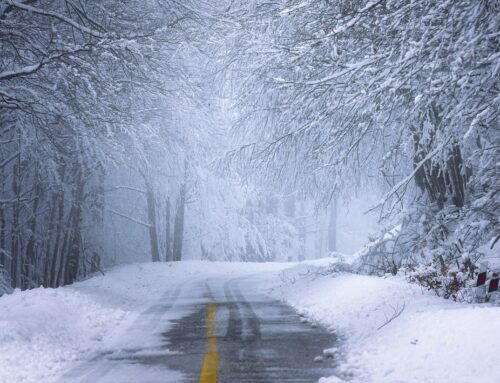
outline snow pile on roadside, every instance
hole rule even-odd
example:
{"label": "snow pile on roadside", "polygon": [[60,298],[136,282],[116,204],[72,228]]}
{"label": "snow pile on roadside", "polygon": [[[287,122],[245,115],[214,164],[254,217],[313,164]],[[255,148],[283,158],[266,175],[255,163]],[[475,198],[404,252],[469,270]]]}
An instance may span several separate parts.
{"label": "snow pile on roadside", "polygon": [[9,382],[40,381],[49,376],[54,375],[65,362],[76,360],[91,349],[99,348],[104,336],[109,332],[109,328],[117,326],[128,317],[126,311],[102,306],[87,296],[78,292],[67,289],[56,289],[52,290],[40,288],[27,292],[22,292],[18,290],[11,295],[2,297],[0,304],[0,382]]}
{"label": "snow pile on roadside", "polygon": [[[274,291],[277,295],[295,308],[299,314],[334,331],[345,338],[345,349],[341,351],[344,356],[339,361],[339,375],[354,382],[473,382],[498,382],[500,378],[500,364],[497,356],[500,345],[500,307],[489,305],[466,305],[444,300],[422,292],[418,286],[408,284],[403,278],[397,277],[382,278],[348,274],[323,275],[327,266],[319,267],[303,264],[283,272],[281,285]],[[321,382],[337,382],[336,378],[332,377]]]}
{"label": "snow pile on roadside", "polygon": [[140,264],[120,267],[107,272],[105,276],[100,275],[72,285],[56,289],[39,288],[22,292],[18,290],[11,295],[6,295],[0,298],[0,383],[50,381],[70,363],[86,358],[90,355],[105,349],[124,331],[128,328],[142,311],[156,301],[177,282],[195,273],[184,267],[181,273],[177,267],[166,264]]}

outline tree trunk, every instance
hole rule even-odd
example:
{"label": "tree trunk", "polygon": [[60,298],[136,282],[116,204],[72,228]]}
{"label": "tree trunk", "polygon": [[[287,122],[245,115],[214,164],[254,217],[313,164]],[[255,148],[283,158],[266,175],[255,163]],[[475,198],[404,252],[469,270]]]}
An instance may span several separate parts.
{"label": "tree trunk", "polygon": [[152,261],[155,262],[159,262],[160,260],[158,241],[156,221],[156,205],[153,191],[150,184],[146,182],[147,192],[146,194],[147,200],[148,217],[150,242]]}
{"label": "tree trunk", "polygon": [[57,275],[58,267],[60,242],[63,230],[63,223],[62,221],[64,217],[64,193],[61,187],[61,190],[58,194],[58,202],[57,206],[58,214],[56,221],[56,236],[52,253],[50,281],[50,287],[57,287]]}
{"label": "tree trunk", "polygon": [[334,196],[329,206],[329,214],[328,237],[328,251],[333,252],[337,251],[337,200],[336,196]]}
{"label": "tree trunk", "polygon": [[0,266],[6,268],[7,264],[6,259],[7,259],[6,254],[6,249],[5,232],[6,226],[4,209],[4,205],[0,203]]}
{"label": "tree trunk", "polygon": [[171,199],[167,198],[166,203],[166,218],[165,216],[166,221],[165,226],[166,224],[166,234],[165,245],[166,253],[165,260],[168,262],[173,260],[172,248],[171,231],[170,218],[171,220],[171,211],[170,200]]}
{"label": "tree trunk", "polygon": [[182,257],[183,232],[184,228],[184,218],[185,204],[186,184],[182,184],[180,192],[179,199],[177,203],[177,208],[174,227],[173,255],[173,261],[181,261]]}
{"label": "tree trunk", "polygon": [[53,234],[56,228],[57,197],[59,193],[53,193],[52,200],[49,204],[50,209],[49,226],[45,234],[45,239],[42,269],[41,273],[43,276],[42,285],[45,287],[51,287],[51,280],[50,275],[52,264],[51,248],[52,238]]}
{"label": "tree trunk", "polygon": [[30,229],[30,237],[27,244],[26,249],[26,258],[25,269],[24,273],[27,280],[28,288],[32,288],[37,286],[37,274],[36,249],[36,243],[37,219],[38,209],[41,197],[41,185],[39,179],[38,173],[38,169],[36,169],[34,179],[34,190],[35,196],[33,202],[33,208],[31,214],[32,214],[29,225]]}
{"label": "tree trunk", "polygon": [[305,212],[305,210],[304,201],[300,201],[300,213],[298,218],[299,236],[300,248],[298,257],[300,262],[306,259],[306,239],[307,241],[306,232],[307,218]]}
{"label": "tree trunk", "polygon": [[56,279],[56,287],[64,285],[64,280],[66,273],[66,269],[68,258],[69,247],[71,242],[71,233],[72,231],[74,210],[72,206],[69,212],[67,222],[65,226],[66,230],[65,231],[64,238],[59,256],[59,266]]}
{"label": "tree trunk", "polygon": [[82,247],[81,238],[81,218],[84,187],[84,183],[82,177],[82,172],[79,171],[76,188],[73,200],[72,210],[72,224],[69,233],[69,237],[68,250],[66,258],[67,258],[64,276],[64,284],[70,284],[77,278],[79,269],[81,248]]}
{"label": "tree trunk", "polygon": [[20,167],[20,159],[18,159],[18,163],[15,164],[13,169],[12,186],[12,190],[17,199],[16,200],[13,205],[12,217],[11,240],[11,273],[12,287],[14,288],[21,287],[21,274],[20,269],[21,269],[20,248],[19,250],[20,242]]}
{"label": "tree trunk", "polygon": [[[439,209],[443,209],[446,202],[451,199],[452,203],[459,208],[464,206],[465,202],[465,187],[471,171],[464,165],[460,146],[456,141],[451,143],[446,154],[446,161],[439,163],[434,163],[430,160],[422,166],[415,174],[415,181],[417,186],[424,192],[425,192],[431,201],[436,203]],[[414,165],[420,163],[428,154],[431,150],[438,129],[441,124],[440,109],[433,103],[427,113],[426,118],[435,128],[426,134],[430,134],[430,142],[423,144],[424,128],[413,127],[413,134],[414,148],[415,152],[414,157]]]}
{"label": "tree trunk", "polygon": [[295,218],[296,209],[295,202],[295,196],[294,194],[290,194],[292,195],[286,197],[285,202],[285,215],[291,218]]}

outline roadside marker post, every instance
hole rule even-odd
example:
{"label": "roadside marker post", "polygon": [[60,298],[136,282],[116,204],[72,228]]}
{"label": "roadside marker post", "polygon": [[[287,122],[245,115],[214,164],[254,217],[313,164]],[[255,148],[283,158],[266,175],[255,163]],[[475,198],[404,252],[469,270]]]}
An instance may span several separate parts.
{"label": "roadside marker post", "polygon": [[489,302],[500,303],[500,297],[499,286],[500,278],[499,276],[500,272],[494,268],[489,270],[488,262],[482,262],[479,267],[479,272],[477,276],[476,282],[475,293],[477,302]]}
{"label": "roadside marker post", "polygon": [[476,286],[478,287],[484,285],[486,282],[487,275],[486,271],[485,271],[478,274]]}
{"label": "roadside marker post", "polygon": [[499,277],[494,277],[496,278],[491,279],[489,284],[488,293],[492,293],[497,292],[499,285]]}
{"label": "roadside marker post", "polygon": [[498,292],[499,286],[499,278],[497,273],[490,281],[488,289],[489,301],[496,304],[500,304],[500,293]]}
{"label": "roadside marker post", "polygon": [[485,302],[487,297],[486,290],[487,270],[487,266],[489,266],[485,263],[481,263],[479,269],[479,273],[477,277],[475,292],[476,294],[476,298],[477,302]]}

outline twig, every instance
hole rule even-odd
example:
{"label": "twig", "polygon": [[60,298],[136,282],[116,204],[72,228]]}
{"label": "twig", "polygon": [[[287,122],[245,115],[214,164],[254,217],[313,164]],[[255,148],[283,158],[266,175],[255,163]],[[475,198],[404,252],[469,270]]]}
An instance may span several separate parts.
{"label": "twig", "polygon": [[404,310],[406,306],[406,302],[403,302],[403,305],[399,311],[398,310],[398,306],[395,307],[397,308],[393,308],[394,312],[392,316],[384,323],[381,326],[376,329],[379,330],[388,324],[401,315]]}

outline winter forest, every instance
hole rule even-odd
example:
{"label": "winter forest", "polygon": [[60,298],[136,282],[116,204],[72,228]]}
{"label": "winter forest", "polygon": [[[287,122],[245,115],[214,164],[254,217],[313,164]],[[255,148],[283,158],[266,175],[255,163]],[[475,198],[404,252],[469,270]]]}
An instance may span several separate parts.
{"label": "winter forest", "polygon": [[249,382],[343,383],[500,382],[500,307],[500,0],[0,0],[0,383],[226,383]]}
{"label": "winter forest", "polygon": [[499,45],[500,3],[495,0],[436,1],[432,0],[281,0],[277,1],[203,0],[1,0],[0,9],[0,295],[16,288],[59,287],[119,264],[204,259],[214,261],[290,262],[355,253],[355,262],[349,266],[357,272],[379,275],[404,273],[407,278],[448,298],[467,301],[465,288],[485,262],[493,273],[500,267],[500,140]]}

